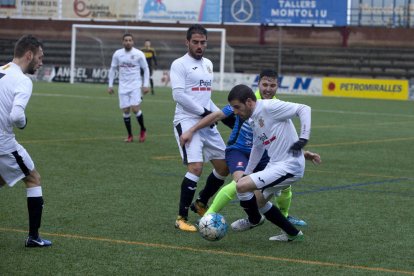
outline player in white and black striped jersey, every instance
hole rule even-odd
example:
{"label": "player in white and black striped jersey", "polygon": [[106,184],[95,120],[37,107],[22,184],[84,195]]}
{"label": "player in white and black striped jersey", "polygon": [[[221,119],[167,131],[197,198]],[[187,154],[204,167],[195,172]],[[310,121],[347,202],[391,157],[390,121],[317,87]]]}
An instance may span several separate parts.
{"label": "player in white and black striped jersey", "polygon": [[[113,55],[109,75],[108,94],[114,94],[113,86],[116,70],[119,74],[119,86],[118,91],[119,101],[119,105],[123,113],[124,122],[129,136],[125,140],[125,142],[133,142],[133,136],[131,126],[131,111],[134,113],[140,126],[139,142],[144,142],[146,138],[146,129],[144,124],[144,120],[140,105],[142,101],[142,95],[141,90],[145,95],[149,90],[149,68],[145,56],[143,52],[133,47],[134,43],[132,35],[127,33],[123,35],[123,44],[124,48],[117,50]],[[143,71],[143,84],[141,78],[141,68]]]}
{"label": "player in white and black striped jersey", "polygon": [[43,198],[40,177],[28,152],[16,141],[13,129],[15,127],[21,129],[25,128],[27,121],[25,114],[25,109],[31,96],[33,84],[29,77],[24,74],[33,74],[42,66],[43,54],[43,45],[39,40],[30,35],[25,35],[18,40],[15,46],[13,61],[1,67],[0,68],[0,187],[7,185],[11,187],[15,185],[18,181],[23,180],[26,186],[27,202],[29,217],[29,233],[25,245],[27,247],[43,247],[52,245],[50,241],[42,239],[39,235],[39,230],[41,223],[43,204]]}
{"label": "player in white and black striped jersey", "polygon": [[[201,129],[194,135],[192,141],[181,147],[179,139],[180,135],[196,124],[199,120],[212,112],[219,110],[217,106],[212,102],[211,97],[213,78],[213,65],[211,61],[203,56],[207,43],[207,31],[203,26],[196,24],[188,28],[186,44],[189,51],[184,56],[175,60],[171,66],[170,75],[173,97],[176,103],[174,119],[174,132],[183,162],[187,167],[187,172],[182,182],[178,216],[175,225],[180,230],[192,232],[197,231],[196,227],[188,221],[188,215],[189,207],[200,215],[207,210],[207,202],[218,190],[224,182],[225,177],[229,174],[225,161],[225,144],[215,125]],[[203,167],[204,159],[211,162],[214,168],[213,172],[209,175],[205,188],[201,191],[197,200],[191,205]]]}

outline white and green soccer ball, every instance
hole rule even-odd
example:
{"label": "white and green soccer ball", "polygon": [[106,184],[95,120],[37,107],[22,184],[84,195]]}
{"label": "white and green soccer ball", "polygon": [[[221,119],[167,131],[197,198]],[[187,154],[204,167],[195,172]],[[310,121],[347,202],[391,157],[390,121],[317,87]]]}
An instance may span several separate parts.
{"label": "white and green soccer ball", "polygon": [[228,226],[224,218],[221,214],[217,213],[213,213],[205,215],[201,218],[198,225],[199,227],[199,232],[202,237],[207,240],[212,241],[216,241],[220,240],[226,235],[228,228]]}

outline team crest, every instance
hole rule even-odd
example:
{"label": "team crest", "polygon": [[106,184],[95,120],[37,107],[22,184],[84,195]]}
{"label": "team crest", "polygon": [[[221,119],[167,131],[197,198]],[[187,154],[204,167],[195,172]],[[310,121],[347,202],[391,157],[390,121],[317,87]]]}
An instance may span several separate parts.
{"label": "team crest", "polygon": [[212,69],[208,66],[207,67],[207,71],[210,73],[212,73]]}
{"label": "team crest", "polygon": [[259,124],[259,125],[261,128],[264,127],[264,122],[263,118],[261,118],[258,120]]}

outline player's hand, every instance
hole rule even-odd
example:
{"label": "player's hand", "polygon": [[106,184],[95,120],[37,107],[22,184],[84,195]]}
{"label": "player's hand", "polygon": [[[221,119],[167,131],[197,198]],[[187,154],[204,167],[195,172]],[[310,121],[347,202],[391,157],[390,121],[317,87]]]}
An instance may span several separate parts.
{"label": "player's hand", "polygon": [[308,151],[305,151],[304,154],[305,159],[308,160],[312,161],[313,164],[318,165],[322,162],[321,159],[320,155],[319,154]]}
{"label": "player's hand", "polygon": [[187,143],[189,143],[191,141],[193,134],[191,131],[187,131],[183,133],[180,137],[180,145],[183,146]]}
{"label": "player's hand", "polygon": [[289,152],[291,152],[292,153],[294,157],[298,157],[302,152],[303,147],[306,145],[308,140],[303,138],[301,138],[290,147]]}
{"label": "player's hand", "polygon": [[108,90],[107,90],[110,95],[114,94],[114,91],[112,87],[108,87]]}
{"label": "player's hand", "polygon": [[150,91],[148,87],[142,87],[143,94],[145,95]]}

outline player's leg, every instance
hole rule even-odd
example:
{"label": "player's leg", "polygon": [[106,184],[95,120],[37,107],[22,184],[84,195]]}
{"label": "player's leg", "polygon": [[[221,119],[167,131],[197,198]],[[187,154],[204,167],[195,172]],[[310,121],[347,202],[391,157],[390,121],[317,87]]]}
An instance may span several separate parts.
{"label": "player's leg", "polygon": [[30,156],[24,148],[20,145],[17,145],[17,150],[9,154],[4,155],[0,155],[0,174],[4,183],[6,183],[10,186],[14,186],[19,180],[23,180],[26,185],[27,203],[29,218],[29,233],[25,243],[25,247],[39,247],[50,246],[51,242],[40,238],[39,234],[39,230],[41,223],[43,203],[42,189],[40,183],[40,174],[34,169],[34,164]]}
{"label": "player's leg", "polygon": [[229,172],[225,159],[225,144],[221,137],[221,136],[216,127],[210,128],[207,127],[199,131],[203,138],[204,143],[203,151],[205,156],[207,160],[210,160],[214,168],[213,172],[208,176],[204,189],[200,191],[199,196],[191,207],[192,210],[201,216],[203,216],[207,210],[207,205],[209,200],[220,188],[224,183],[224,181]]}
{"label": "player's leg", "polygon": [[292,216],[289,215],[289,210],[291,205],[292,195],[292,188],[293,187],[289,186],[288,187],[280,191],[280,195],[277,196],[275,201],[277,206],[285,217],[294,225],[299,226],[307,226],[307,223],[302,219]]}
{"label": "player's leg", "polygon": [[213,197],[220,188],[224,183],[225,179],[228,174],[227,166],[224,159],[216,159],[210,161],[213,165],[214,169],[210,174],[207,179],[205,187],[200,192],[198,197],[195,202],[191,206],[191,210],[198,214],[198,215],[203,216],[206,212],[208,208],[208,202],[211,197]]}
{"label": "player's leg", "polygon": [[199,178],[202,172],[203,165],[202,144],[200,135],[196,132],[191,142],[182,147],[180,145],[179,137],[184,132],[191,127],[192,123],[185,121],[175,126],[174,131],[175,137],[179,148],[183,163],[187,165],[187,172],[184,177],[181,184],[181,190],[179,204],[178,216],[175,222],[175,227],[183,231],[193,232],[197,231],[196,227],[188,221],[188,211],[195,194]]}
{"label": "player's leg", "polygon": [[[301,177],[297,177],[292,174],[287,172],[285,168],[284,168],[276,164],[274,165],[269,165],[263,170],[242,178],[237,182],[237,188],[238,196],[240,200],[240,204],[244,209],[248,215],[248,219],[241,219],[236,221],[232,224],[232,228],[237,231],[247,230],[261,224],[262,223],[262,219],[258,209],[258,204],[254,201],[258,200],[259,206],[263,207],[268,198],[273,191],[279,190],[298,180]],[[282,214],[277,207],[271,209],[272,213],[266,214],[268,210],[261,210],[261,213],[265,214],[265,217],[272,221],[273,223],[278,222],[282,224],[284,231],[286,228],[289,234],[296,234],[298,233],[292,230],[296,230]],[[267,195],[265,194],[266,201],[260,197],[261,194],[256,195],[252,192],[256,190],[268,191]],[[277,215],[276,211],[273,209],[277,209]]]}
{"label": "player's leg", "polygon": [[233,177],[233,181],[228,184],[219,190],[213,201],[205,214],[220,212],[219,211],[223,208],[232,200],[236,199],[236,181],[241,178],[243,174],[249,158],[249,154],[243,152],[238,149],[232,148],[228,148],[225,152],[225,157],[227,166],[229,170]]}
{"label": "player's leg", "polygon": [[119,105],[121,109],[123,112],[123,118],[125,126],[127,130],[128,136],[125,140],[125,142],[131,142],[133,141],[133,137],[131,127],[131,116],[130,111],[131,113],[130,102],[130,98],[129,94],[121,93],[119,93]]}
{"label": "player's leg", "polygon": [[238,220],[232,223],[231,226],[234,231],[244,231],[255,227],[261,225],[264,221],[264,217],[260,214],[258,205],[256,197],[254,192],[257,188],[255,183],[250,176],[244,176],[237,182],[236,186],[237,192],[237,196],[240,201],[240,206],[243,208],[247,215],[247,218]]}
{"label": "player's leg", "polygon": [[210,206],[204,215],[206,215],[212,213],[217,213],[221,211],[230,201],[235,199],[237,194],[236,191],[236,183],[234,180],[223,187],[222,187],[214,198],[214,199]]}
{"label": "player's leg", "polygon": [[153,77],[153,68],[151,67],[149,67],[150,75],[150,83],[151,89],[151,93],[153,96],[155,92],[154,91],[154,85],[152,75]]}
{"label": "player's leg", "polygon": [[140,127],[140,135],[139,142],[144,142],[146,138],[146,130],[144,122],[144,118],[143,113],[141,109],[142,96],[141,91],[140,89],[136,89],[138,90],[132,92],[131,97],[131,108],[135,115],[138,123]]}

